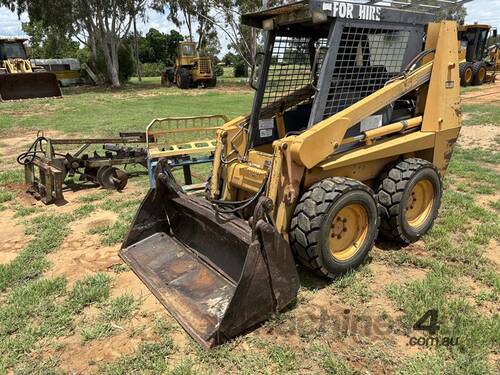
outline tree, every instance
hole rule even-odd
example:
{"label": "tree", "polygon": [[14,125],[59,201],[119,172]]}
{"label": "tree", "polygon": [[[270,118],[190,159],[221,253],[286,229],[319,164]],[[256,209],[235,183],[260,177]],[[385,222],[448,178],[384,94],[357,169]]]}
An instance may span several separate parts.
{"label": "tree", "polygon": [[237,58],[237,56],[231,52],[229,52],[223,57],[222,62],[223,62],[225,66],[229,66],[234,65]]}
{"label": "tree", "polygon": [[254,12],[262,8],[274,6],[284,3],[284,0],[211,0],[211,10],[209,13],[197,14],[200,18],[204,19],[220,32],[224,34],[230,41],[229,46],[231,49],[235,50],[249,68],[255,64],[255,57],[258,49],[259,33],[256,29],[241,24],[241,15],[245,13]]}
{"label": "tree", "polygon": [[33,58],[49,59],[54,58],[76,58],[79,50],[79,43],[71,39],[68,34],[52,27],[46,28],[43,27],[40,22],[29,22],[21,24],[23,31],[29,36],[30,42],[30,56]]}
{"label": "tree", "polygon": [[[212,0],[153,0],[153,8],[160,12],[164,13],[166,8],[168,9],[168,18],[178,27],[184,25],[187,27],[189,40],[196,41],[199,49],[204,50],[209,46],[213,47],[218,45],[218,37],[213,24],[205,15],[209,14],[212,8]],[[197,40],[195,40],[195,32],[197,35]]]}
{"label": "tree", "polygon": [[1,4],[8,6],[13,11],[17,11],[19,15],[23,12],[27,12],[31,22],[38,22],[46,29],[52,27],[75,37],[91,49],[93,62],[97,62],[97,52],[100,51],[104,57],[106,66],[108,79],[114,87],[120,87],[119,72],[119,52],[122,42],[129,31],[134,17],[138,15],[143,17],[147,0],[52,0],[49,7],[46,0],[0,0]]}
{"label": "tree", "polygon": [[184,39],[182,35],[175,30],[171,30],[169,34],[165,34],[153,28],[151,28],[148,32],[145,37],[140,38],[139,47],[140,60],[144,63],[162,63],[173,66],[176,54],[177,44]]}
{"label": "tree", "polygon": [[467,14],[467,10],[463,4],[457,5],[453,5],[451,4],[447,5],[445,4],[437,13],[439,20],[454,20],[460,24],[464,24]]}

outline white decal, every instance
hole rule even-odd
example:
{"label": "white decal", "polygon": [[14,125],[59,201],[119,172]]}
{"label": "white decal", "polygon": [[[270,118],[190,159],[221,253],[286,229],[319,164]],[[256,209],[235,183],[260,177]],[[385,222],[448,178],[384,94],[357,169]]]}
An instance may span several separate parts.
{"label": "white decal", "polygon": [[371,130],[378,128],[382,126],[383,119],[383,115],[376,115],[363,119],[361,122],[361,127],[360,131],[363,132]]}
{"label": "white decal", "polygon": [[265,138],[272,137],[273,133],[274,125],[275,127],[274,119],[263,119],[259,121],[260,138]]}
{"label": "white decal", "polygon": [[382,8],[376,6],[347,3],[334,1],[332,2],[323,2],[323,10],[331,13],[332,17],[335,17],[347,19],[359,19],[371,21],[381,21],[381,12]]}
{"label": "white decal", "polygon": [[269,130],[260,130],[260,138],[267,138],[272,136],[273,134],[273,130],[271,129]]}
{"label": "white decal", "polygon": [[364,5],[360,5],[359,10],[359,18],[361,19],[373,21],[379,21],[381,20],[380,16],[381,10],[381,8],[379,7]]}
{"label": "white decal", "polygon": [[354,19],[353,14],[354,4],[346,3],[334,2],[333,5],[333,17],[347,18]]}
{"label": "white decal", "polygon": [[263,119],[259,121],[259,128],[260,130],[267,129],[274,129],[274,119]]}

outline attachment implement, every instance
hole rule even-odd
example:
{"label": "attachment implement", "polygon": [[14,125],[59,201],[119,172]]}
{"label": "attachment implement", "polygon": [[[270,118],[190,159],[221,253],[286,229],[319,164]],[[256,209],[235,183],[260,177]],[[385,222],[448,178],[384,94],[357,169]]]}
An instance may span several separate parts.
{"label": "attachment implement", "polygon": [[294,300],[299,289],[299,280],[294,261],[289,245],[266,219],[267,214],[272,208],[272,202],[264,197],[256,204],[252,228],[247,222],[232,215],[222,215],[215,212],[208,201],[187,196],[176,183],[166,162],[159,164],[155,189],[151,190],[141,206],[122,248],[120,255],[168,310],[197,341],[207,347],[220,344],[267,319]]}
{"label": "attachment implement", "polygon": [[[28,186],[28,192],[32,194],[46,204],[56,203],[64,200],[63,187],[66,177],[72,177],[79,174],[80,180],[94,183],[106,189],[123,190],[127,184],[129,175],[115,167],[120,165],[139,164],[147,168],[147,154],[145,149],[127,147],[126,144],[139,143],[146,143],[145,133],[121,133],[118,138],[72,139],[55,139],[47,138],[40,134],[29,150],[18,157],[18,162],[25,166],[25,182]],[[68,146],[80,145],[79,149],[73,153],[64,152],[56,150],[56,146]],[[89,148],[100,144],[104,152],[100,154],[95,150],[91,155],[83,153]]]}

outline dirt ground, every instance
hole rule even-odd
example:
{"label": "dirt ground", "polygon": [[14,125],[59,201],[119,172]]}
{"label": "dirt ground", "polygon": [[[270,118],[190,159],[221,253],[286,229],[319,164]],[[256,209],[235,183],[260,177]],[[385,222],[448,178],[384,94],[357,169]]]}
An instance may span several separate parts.
{"label": "dirt ground", "polygon": [[[70,373],[88,373],[96,370],[100,364],[114,360],[135,350],[141,342],[147,341],[153,336],[151,322],[156,316],[162,316],[174,324],[174,339],[178,347],[189,347],[191,341],[148,290],[130,270],[115,272],[115,268],[123,264],[117,254],[120,245],[102,246],[99,235],[89,233],[92,229],[109,226],[116,222],[119,212],[97,209],[83,219],[70,224],[67,235],[59,249],[47,257],[52,266],[45,277],[66,276],[69,288],[76,281],[97,271],[113,275],[111,294],[115,297],[126,292],[141,301],[139,309],[132,319],[118,329],[117,333],[103,340],[95,340],[89,343],[83,343],[78,332],[60,339],[58,355],[61,369]],[[389,284],[424,278],[426,273],[421,269],[404,266],[396,268],[378,261],[386,250],[377,247],[373,252],[372,260],[365,271],[372,275],[366,299],[363,304],[339,299],[334,290],[321,284],[301,292],[298,304],[288,316],[293,323],[286,325],[290,332],[279,332],[284,327],[267,324],[248,334],[254,337],[282,341],[291,347],[300,345],[300,336],[316,334],[321,329],[330,330],[330,327],[317,327],[318,312],[325,311],[332,316],[354,316],[387,317],[395,322],[401,313],[381,291]],[[362,328],[354,336],[347,331],[343,333],[348,339],[332,341],[330,346],[338,353],[348,356],[351,348],[370,341],[372,346],[380,346],[395,353],[402,358],[426,349],[409,348],[405,332],[378,333],[368,332],[364,337]],[[22,221],[15,217],[13,207],[8,207],[0,213],[0,265],[10,262],[31,239],[26,233]],[[500,126],[476,126],[463,129],[458,143],[465,148],[483,147],[498,150],[497,140],[500,135]],[[68,203],[62,206],[45,206],[14,189],[20,205],[51,213],[72,212],[80,206],[83,198],[95,193],[94,189],[64,193]],[[0,147],[0,171],[11,170],[14,156],[25,150],[37,134],[33,132],[21,136],[13,134],[2,139]],[[466,101],[472,103],[489,103],[493,100],[500,100],[500,85],[496,84],[480,92],[473,91],[463,95]],[[106,199],[127,199],[140,197],[144,192],[142,185],[132,182],[123,193],[112,192]],[[500,265],[499,243],[495,241],[490,244],[486,253],[489,259]],[[383,361],[374,361],[373,373],[385,373]],[[425,256],[425,251],[419,242],[413,245],[414,254]],[[82,315],[83,320],[91,318],[95,312],[90,307]],[[235,350],[247,351],[249,343],[235,344]],[[353,358],[351,363],[361,362],[363,358]],[[50,136],[62,135],[51,132]]]}
{"label": "dirt ground", "polygon": [[493,84],[487,84],[476,90],[477,89],[464,93],[462,96],[462,103],[468,104],[471,103],[482,104],[486,104],[495,102],[498,104],[500,101],[500,81],[498,81]]}

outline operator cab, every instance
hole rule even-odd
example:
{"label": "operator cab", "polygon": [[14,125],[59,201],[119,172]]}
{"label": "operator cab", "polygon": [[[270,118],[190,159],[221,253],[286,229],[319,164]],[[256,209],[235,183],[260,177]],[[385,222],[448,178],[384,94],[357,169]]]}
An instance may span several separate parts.
{"label": "operator cab", "polygon": [[11,39],[13,40],[7,39],[9,40],[0,40],[0,60],[16,59],[20,59],[27,60],[27,54],[23,44],[25,40],[23,39]]}
{"label": "operator cab", "polygon": [[[422,51],[426,24],[435,18],[431,14],[392,9],[387,7],[335,1],[321,1],[311,0],[294,3],[243,16],[243,24],[266,30],[265,47],[259,73],[256,96],[249,127],[249,132],[252,146],[269,152],[273,141],[292,134],[298,134],[350,106],[383,87],[389,80],[400,75],[407,65]],[[347,137],[359,135],[361,131],[369,130],[399,120],[415,116],[415,97],[409,96],[392,104],[348,131]]]}
{"label": "operator cab", "polygon": [[[462,58],[469,62],[482,61],[486,56],[486,49],[491,27],[489,25],[476,24],[472,25],[460,26],[458,35],[460,42],[460,53]],[[494,29],[494,35],[496,35],[496,29]]]}
{"label": "operator cab", "polygon": [[196,57],[197,52],[195,43],[191,42],[184,42],[179,44],[179,56],[184,57]]}

